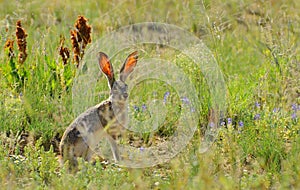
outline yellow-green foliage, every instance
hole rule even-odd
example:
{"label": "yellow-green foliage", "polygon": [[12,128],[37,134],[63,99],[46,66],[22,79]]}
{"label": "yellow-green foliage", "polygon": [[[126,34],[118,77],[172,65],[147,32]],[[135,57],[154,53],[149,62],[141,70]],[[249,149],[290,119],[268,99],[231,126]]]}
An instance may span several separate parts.
{"label": "yellow-green foliage", "polygon": [[[15,57],[8,57],[9,50],[0,50],[0,188],[22,189],[172,189],[300,189],[300,80],[300,38],[300,3],[296,0],[243,1],[231,0],[226,1],[216,0],[189,1],[171,0],[100,1],[96,0],[84,1],[75,0],[53,1],[16,1],[2,0],[0,10],[0,46],[4,47],[7,39],[15,40],[16,22],[20,19],[27,34],[27,57],[23,64],[19,64],[17,60],[18,51],[15,43]],[[57,159],[57,145],[65,129],[75,117],[72,111],[72,85],[77,68],[70,59],[64,63],[59,54],[61,35],[65,40],[63,46],[71,49],[70,30],[74,30],[74,23],[79,15],[84,15],[92,29],[91,44],[106,34],[123,26],[140,22],[164,22],[176,25],[199,37],[213,53],[224,75],[227,88],[223,93],[227,95],[227,110],[220,122],[222,127],[216,141],[207,153],[201,154],[197,152],[203,126],[207,126],[209,117],[209,91],[202,76],[201,68],[193,67],[189,59],[181,55],[174,56],[174,52],[169,53],[156,47],[142,47],[141,57],[160,53],[161,58],[168,58],[185,71],[197,86],[201,103],[199,127],[194,137],[184,150],[168,163],[150,168],[140,169],[121,168],[112,164],[106,164],[96,161],[94,165],[80,160],[79,165],[80,170],[75,174],[69,174],[64,168],[60,168]],[[134,94],[139,97],[131,106],[137,106],[141,109],[142,103],[151,97],[154,89],[159,91],[156,95],[162,98],[167,91],[171,92],[167,106],[170,110],[167,121],[154,137],[147,134],[142,135],[144,140],[151,143],[151,138],[166,138],[173,133],[172,124],[176,123],[180,110],[178,104],[179,99],[168,86],[162,86],[158,83],[142,84],[133,89]],[[102,100],[108,97],[107,81],[101,77],[96,87],[105,91],[96,98]],[[137,112],[136,117],[141,120],[149,117],[148,112]],[[116,59],[116,64],[120,64],[120,60]]]}

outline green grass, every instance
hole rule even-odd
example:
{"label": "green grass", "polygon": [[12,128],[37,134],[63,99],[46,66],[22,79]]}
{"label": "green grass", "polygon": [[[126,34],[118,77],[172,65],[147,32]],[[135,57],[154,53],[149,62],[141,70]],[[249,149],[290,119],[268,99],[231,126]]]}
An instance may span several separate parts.
{"label": "green grass", "polygon": [[[122,1],[102,2],[93,0],[88,3],[79,1],[9,1],[3,0],[0,9],[0,46],[3,47],[7,38],[14,39],[16,21],[20,20],[27,33],[28,58],[22,66],[18,65],[16,57],[14,61],[19,73],[14,73],[6,51],[0,50],[0,146],[0,186],[4,188],[21,189],[121,189],[286,189],[300,189],[300,166],[298,162],[300,155],[300,65],[300,20],[299,15],[300,5],[296,0],[282,1],[239,1],[231,0],[224,2],[220,0],[184,1],[171,0],[167,1]],[[220,131],[219,135],[209,151],[203,154],[198,153],[198,143],[202,133],[203,126],[207,126],[210,103],[209,90],[199,69],[192,67],[191,60],[174,52],[152,46],[141,46],[140,58],[155,56],[160,53],[161,58],[171,60],[186,73],[196,86],[201,107],[198,111],[200,116],[198,129],[188,146],[170,162],[149,168],[139,169],[121,168],[113,164],[104,164],[99,161],[94,164],[80,162],[80,170],[75,174],[69,174],[64,168],[60,169],[57,160],[57,145],[65,129],[76,116],[72,110],[72,82],[77,69],[70,60],[65,67],[58,53],[60,35],[66,37],[66,46],[71,47],[69,34],[78,15],[85,15],[92,27],[92,43],[111,31],[130,24],[147,21],[164,22],[176,25],[192,33],[202,39],[214,55],[224,75],[227,89],[224,93],[227,97],[227,109],[224,118],[225,124]],[[158,96],[162,101],[165,92],[171,91],[167,106],[167,117],[161,128],[153,134],[138,134],[145,146],[155,143],[158,138],[167,139],[174,131],[174,126],[180,113],[179,98],[172,87],[152,80],[133,87],[134,97],[130,106],[140,106]],[[95,98],[95,103],[108,97],[108,89],[106,79],[101,77],[97,83],[97,89],[104,92]],[[116,71],[125,57],[125,52],[113,59]],[[149,119],[149,112],[138,111],[135,116],[139,120]],[[232,118],[232,124],[228,124],[227,118]],[[15,41],[15,53],[18,53]],[[296,110],[292,108],[293,104],[297,106]],[[254,106],[257,101],[261,106]]]}

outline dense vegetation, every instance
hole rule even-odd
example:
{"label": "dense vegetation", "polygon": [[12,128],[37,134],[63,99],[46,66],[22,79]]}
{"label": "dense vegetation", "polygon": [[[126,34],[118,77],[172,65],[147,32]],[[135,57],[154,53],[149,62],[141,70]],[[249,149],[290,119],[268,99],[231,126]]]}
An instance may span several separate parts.
{"label": "dense vegetation", "polygon": [[[244,1],[229,0],[225,2],[219,0],[185,1],[170,0],[166,1],[151,0],[147,1],[112,1],[108,2],[92,0],[87,2],[79,1],[11,1],[3,0],[1,4],[0,41],[2,49],[0,55],[0,106],[0,183],[3,188],[15,188],[84,189],[109,189],[113,188],[132,189],[270,189],[300,189],[300,125],[299,121],[300,113],[300,5],[296,0]],[[87,49],[98,39],[114,30],[130,24],[142,22],[162,22],[176,25],[192,33],[203,41],[214,55],[224,75],[227,91],[222,92],[227,95],[227,109],[221,118],[219,135],[211,148],[206,153],[198,154],[198,143],[202,134],[201,129],[208,124],[210,116],[209,104],[203,103],[200,112],[199,129],[183,152],[167,163],[149,168],[138,169],[124,168],[98,161],[93,164],[80,162],[80,170],[75,174],[70,174],[57,163],[58,144],[65,129],[76,116],[72,106],[72,87],[78,67],[78,57],[74,59],[73,43],[70,32],[75,30],[74,24],[79,15],[84,15],[92,29],[91,42],[84,45]],[[163,100],[166,92],[171,93],[167,105],[170,109],[165,123],[154,135],[142,134],[144,147],[168,137],[179,114],[178,98],[172,89],[157,82],[149,82],[136,87],[132,90],[136,98],[131,103],[137,118],[144,119],[148,117],[147,112],[143,112],[143,101],[152,96],[151,91],[156,88],[157,95]],[[188,58],[180,55],[175,56],[177,52],[150,45],[149,47],[140,46],[140,57],[150,57],[159,52],[161,57],[172,60],[187,73],[191,73],[190,79],[207,92],[200,71],[193,68]],[[101,77],[97,83],[97,87],[104,92],[96,101],[105,99],[108,95],[107,81]],[[119,67],[126,54],[122,54],[114,60]]]}

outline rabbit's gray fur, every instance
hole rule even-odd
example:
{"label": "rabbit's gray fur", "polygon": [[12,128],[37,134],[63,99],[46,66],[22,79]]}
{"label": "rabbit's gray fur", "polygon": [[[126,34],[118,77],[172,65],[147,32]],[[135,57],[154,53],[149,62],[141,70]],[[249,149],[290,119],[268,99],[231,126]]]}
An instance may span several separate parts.
{"label": "rabbit's gray fur", "polygon": [[101,139],[105,138],[109,143],[113,156],[116,161],[120,161],[121,159],[117,144],[116,145],[115,139],[120,136],[123,129],[122,124],[125,123],[126,114],[125,109],[125,103],[128,96],[127,91],[127,86],[124,81],[133,70],[137,62],[137,52],[134,52],[128,56],[120,72],[120,80],[115,80],[112,66],[106,54],[99,52],[99,64],[102,71],[107,77],[110,90],[110,97],[106,100],[97,105],[90,108],[78,116],[65,131],[61,140],[60,145],[61,162],[63,163],[68,160],[71,168],[77,167],[77,158],[81,157],[87,161],[90,161],[94,153],[95,148]]}

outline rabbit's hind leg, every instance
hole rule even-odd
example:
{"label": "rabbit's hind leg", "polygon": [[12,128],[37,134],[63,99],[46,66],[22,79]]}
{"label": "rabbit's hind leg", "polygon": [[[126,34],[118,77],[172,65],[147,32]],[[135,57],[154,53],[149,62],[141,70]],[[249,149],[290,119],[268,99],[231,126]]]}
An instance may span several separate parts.
{"label": "rabbit's hind leg", "polygon": [[68,166],[69,171],[71,171],[77,168],[78,164],[77,159],[75,156],[74,151],[75,147],[72,145],[62,145],[61,148],[61,152],[60,163],[62,168],[63,166],[66,162],[70,162],[68,164],[69,168]]}

